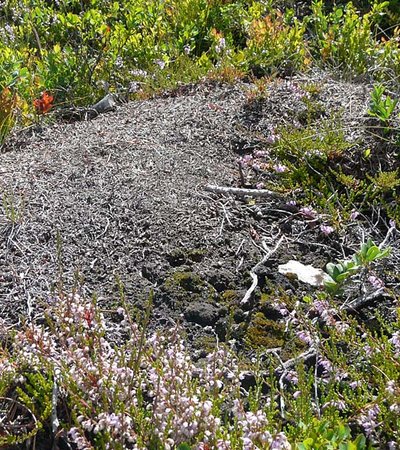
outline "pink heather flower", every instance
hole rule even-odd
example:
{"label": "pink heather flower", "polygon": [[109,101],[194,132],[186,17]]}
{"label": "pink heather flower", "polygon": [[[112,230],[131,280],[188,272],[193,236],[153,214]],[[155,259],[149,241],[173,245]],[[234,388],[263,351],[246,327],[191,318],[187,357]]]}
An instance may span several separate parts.
{"label": "pink heather flower", "polygon": [[310,345],[312,344],[314,340],[309,332],[305,330],[301,330],[296,333],[297,337],[302,341],[307,344]]}
{"label": "pink heather flower", "polygon": [[138,92],[140,88],[140,86],[137,82],[133,81],[129,83],[128,89],[129,93],[133,94],[134,93]]}
{"label": "pink heather flower", "polygon": [[273,168],[275,171],[275,172],[279,173],[283,173],[287,171],[288,169],[285,165],[281,164],[277,164],[273,166]]}
{"label": "pink heather flower", "polygon": [[400,348],[400,331],[396,331],[393,335],[391,339],[389,339],[389,343],[390,341],[396,348]]}
{"label": "pink heather flower", "polygon": [[325,376],[326,375],[328,375],[328,374],[333,372],[333,367],[330,361],[326,359],[322,359],[320,360],[319,361],[319,365],[323,367]]}
{"label": "pink heather flower", "polygon": [[275,302],[273,306],[279,311],[282,316],[286,316],[290,314],[290,313],[286,306],[283,302]]}
{"label": "pink heather flower", "polygon": [[294,83],[290,81],[289,80],[286,84],[286,85],[290,90],[294,96],[295,99],[297,100],[301,100],[304,98],[309,98],[310,96],[310,94],[302,89],[301,87]]}
{"label": "pink heather flower", "polygon": [[359,212],[358,212],[354,210],[353,210],[350,215],[350,219],[353,220],[354,220],[359,216]]}
{"label": "pink heather flower", "polygon": [[239,163],[243,166],[247,165],[251,165],[253,161],[253,159],[252,155],[248,154],[246,154],[241,158],[239,159]]}
{"label": "pink heather flower", "polygon": [[302,392],[298,390],[299,391],[295,391],[293,394],[293,398],[297,399],[298,398],[300,397],[301,393]]}
{"label": "pink heather flower", "polygon": [[335,321],[334,325],[336,329],[340,334],[344,334],[350,327],[351,326],[347,323],[342,321]]}
{"label": "pink heather flower", "polygon": [[384,283],[381,279],[374,275],[370,275],[368,278],[368,280],[372,286],[376,289],[379,289],[384,288]]}
{"label": "pink heather flower", "polygon": [[323,224],[320,227],[321,232],[326,236],[327,236],[334,232],[334,228],[330,226]]}
{"label": "pink heather flower", "polygon": [[393,346],[395,351],[395,355],[397,358],[400,354],[400,331],[396,331],[393,335],[392,338],[389,339],[389,341]]}
{"label": "pink heather flower", "polygon": [[286,377],[287,380],[294,384],[297,384],[298,382],[298,376],[296,371],[295,370],[291,370],[287,372]]}
{"label": "pink heather flower", "polygon": [[367,344],[365,345],[364,346],[364,350],[367,357],[369,357],[373,355],[375,353],[380,353],[380,350],[378,348],[374,348]]}
{"label": "pink heather flower", "polygon": [[329,303],[327,301],[323,300],[315,300],[313,304],[313,309],[316,311],[323,321],[329,325],[334,326],[336,322],[334,315],[336,314],[336,310],[330,307]]}
{"label": "pink heather flower", "polygon": [[283,432],[280,432],[274,437],[272,442],[270,445],[269,449],[272,450],[290,450],[293,448],[292,447],[287,439],[287,438]]}
{"label": "pink heather flower", "polygon": [[267,152],[263,150],[257,150],[254,152],[254,156],[258,158],[261,158],[267,156]]}
{"label": "pink heather flower", "polygon": [[358,387],[362,386],[362,382],[359,380],[351,382],[350,381],[349,385],[351,388],[352,389],[356,389]]}
{"label": "pink heather flower", "polygon": [[137,77],[147,77],[148,73],[144,70],[140,69],[135,69],[131,71],[130,70],[130,74]]}
{"label": "pink heather flower", "polygon": [[399,403],[395,403],[391,405],[390,405],[389,409],[392,413],[393,412],[397,414],[400,414],[400,405]]}
{"label": "pink heather flower", "polygon": [[278,140],[280,136],[273,131],[272,130],[266,139],[266,142],[269,144],[273,144]]}
{"label": "pink heather flower", "polygon": [[164,69],[166,65],[165,61],[164,61],[160,59],[156,60],[153,62],[158,65],[162,71]]}
{"label": "pink heather flower", "polygon": [[396,228],[396,222],[392,219],[390,219],[389,222],[389,226],[392,228]]}
{"label": "pink heather flower", "polygon": [[396,394],[396,382],[393,380],[391,380],[387,382],[386,390],[389,394],[394,395]]}
{"label": "pink heather flower", "polygon": [[265,186],[263,182],[258,182],[256,185],[256,189],[263,189]]}
{"label": "pink heather flower", "polygon": [[325,300],[315,300],[313,303],[313,309],[321,316],[327,313],[328,311],[330,314],[330,307],[329,303]]}
{"label": "pink heather flower", "polygon": [[308,219],[314,219],[317,217],[317,213],[316,212],[313,208],[309,207],[303,207],[301,208],[300,209],[300,213],[305,217]]}
{"label": "pink heather flower", "polygon": [[333,400],[326,403],[322,406],[322,410],[323,410],[329,407],[332,407],[340,411],[344,411],[346,408],[346,403],[341,400],[337,400],[335,401]]}
{"label": "pink heather flower", "polygon": [[380,409],[378,405],[373,405],[358,418],[358,423],[363,427],[367,437],[371,437],[375,430],[379,425],[377,421],[377,417],[380,413]]}
{"label": "pink heather flower", "polygon": [[230,450],[231,448],[231,446],[229,441],[225,441],[222,439],[218,439],[217,444],[217,446],[218,450]]}
{"label": "pink heather flower", "polygon": [[220,53],[226,48],[226,44],[225,37],[224,39],[223,37],[219,39],[219,43],[215,46],[215,49],[216,53]]}
{"label": "pink heather flower", "polygon": [[252,165],[252,169],[256,171],[259,171],[261,169],[259,164],[255,163],[253,164]]}
{"label": "pink heather flower", "polygon": [[388,447],[388,450],[398,450],[398,446],[396,442],[395,441],[391,441],[387,443]]}
{"label": "pink heather flower", "polygon": [[297,206],[297,202],[293,200],[291,200],[287,202],[287,205],[290,206]]}
{"label": "pink heather flower", "polygon": [[82,450],[92,450],[93,448],[92,446],[83,435],[82,436],[77,428],[71,428],[68,433],[69,437],[74,444],[76,445],[77,449]]}

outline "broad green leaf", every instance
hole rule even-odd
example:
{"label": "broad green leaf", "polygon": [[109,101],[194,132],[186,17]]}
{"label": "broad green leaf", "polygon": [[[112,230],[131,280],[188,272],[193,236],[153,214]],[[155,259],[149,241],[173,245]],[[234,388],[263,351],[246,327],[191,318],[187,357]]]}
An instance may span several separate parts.
{"label": "broad green leaf", "polygon": [[184,443],[180,444],[177,448],[177,450],[191,450],[191,446],[186,443]]}
{"label": "broad green leaf", "polygon": [[375,261],[374,260],[380,252],[379,248],[377,246],[373,246],[369,248],[366,254],[366,260],[369,262]]}

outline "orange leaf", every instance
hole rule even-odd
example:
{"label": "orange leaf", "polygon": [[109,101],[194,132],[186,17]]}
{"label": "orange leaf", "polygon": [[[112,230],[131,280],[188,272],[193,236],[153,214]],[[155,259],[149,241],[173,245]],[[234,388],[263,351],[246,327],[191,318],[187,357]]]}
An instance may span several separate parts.
{"label": "orange leaf", "polygon": [[53,96],[44,91],[39,99],[35,99],[33,103],[36,110],[38,114],[44,114],[48,112],[51,108],[53,106],[53,102],[54,98]]}

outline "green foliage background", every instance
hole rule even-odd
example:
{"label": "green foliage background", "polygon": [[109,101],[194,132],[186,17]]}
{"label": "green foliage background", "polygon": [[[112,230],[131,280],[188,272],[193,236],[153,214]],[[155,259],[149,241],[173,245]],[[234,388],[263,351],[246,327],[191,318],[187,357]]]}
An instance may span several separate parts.
{"label": "green foliage background", "polygon": [[111,2],[107,0],[8,0],[0,11],[0,89],[3,93],[0,102],[2,137],[17,123],[24,124],[31,123],[35,118],[32,101],[46,89],[54,95],[56,105],[88,105],[99,99],[108,90],[135,94],[139,85],[141,95],[148,95],[156,91],[173,87],[182,82],[196,81],[211,71],[230,81],[241,75],[290,74],[317,64],[338,67],[349,76],[365,73],[379,79],[397,79],[400,71],[399,29],[397,25],[400,15],[395,1],[337,2],[337,6],[318,0],[314,0],[299,10],[294,1],[208,0],[127,0]]}

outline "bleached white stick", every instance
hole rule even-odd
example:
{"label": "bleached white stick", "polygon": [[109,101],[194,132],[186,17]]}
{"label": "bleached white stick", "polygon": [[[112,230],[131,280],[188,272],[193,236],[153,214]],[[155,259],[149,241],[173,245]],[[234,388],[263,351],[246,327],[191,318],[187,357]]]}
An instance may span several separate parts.
{"label": "bleached white stick", "polygon": [[278,193],[269,190],[263,189],[249,189],[241,188],[227,187],[212,185],[206,185],[205,190],[216,193],[225,194],[232,194],[241,197],[249,196],[258,197],[279,197]]}
{"label": "bleached white stick", "polygon": [[[273,249],[269,251],[268,250],[262,259],[262,260],[257,263],[250,271],[250,276],[252,277],[253,281],[250,287],[241,301],[241,304],[246,304],[249,300],[258,283],[258,277],[256,273],[255,272],[259,266],[265,263],[277,250],[281,244],[284,237],[285,236],[281,236],[281,237]],[[265,245],[263,242],[263,246]]]}

